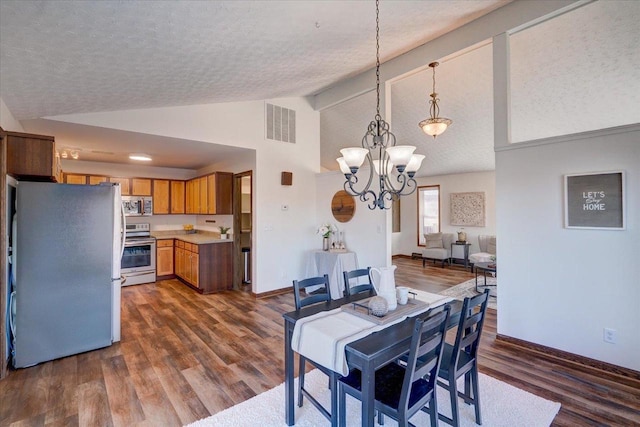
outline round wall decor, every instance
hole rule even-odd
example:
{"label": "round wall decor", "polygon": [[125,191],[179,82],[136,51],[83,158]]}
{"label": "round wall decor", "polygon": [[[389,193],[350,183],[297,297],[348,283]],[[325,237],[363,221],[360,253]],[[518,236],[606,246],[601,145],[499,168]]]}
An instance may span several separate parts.
{"label": "round wall decor", "polygon": [[339,222],[344,223],[350,221],[353,217],[355,213],[355,208],[356,206],[354,198],[344,190],[340,190],[334,194],[331,204],[331,208],[334,218]]}

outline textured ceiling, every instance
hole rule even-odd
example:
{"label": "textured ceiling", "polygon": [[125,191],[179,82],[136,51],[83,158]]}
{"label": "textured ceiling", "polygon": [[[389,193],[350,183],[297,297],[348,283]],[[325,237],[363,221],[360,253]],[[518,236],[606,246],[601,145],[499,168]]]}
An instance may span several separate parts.
{"label": "textured ceiling", "polygon": [[[0,7],[0,96],[18,120],[73,113],[277,98],[315,94],[343,79],[371,68],[375,61],[375,9],[372,1],[15,1],[1,1]],[[464,24],[508,2],[504,0],[479,1],[382,1],[381,6],[382,61],[394,57]]]}
{"label": "textured ceiling", "polygon": [[[592,3],[513,35],[511,43],[512,139],[516,142],[580,132],[640,122],[640,2],[602,1]],[[417,176],[494,170],[493,127],[492,49],[490,44],[448,60],[436,69],[436,90],[439,95],[441,116],[453,119],[453,125],[435,140],[423,134],[416,124],[428,116],[428,102],[431,89],[431,70],[425,70],[393,83],[391,87],[391,129],[400,144],[415,145],[418,153],[427,155]],[[359,146],[367,126],[375,115],[375,92],[370,92],[321,112],[321,159],[323,168],[338,170],[335,158],[340,156],[339,149],[349,146]]]}
{"label": "textured ceiling", "polygon": [[[0,5],[0,97],[28,132],[54,135],[61,145],[83,148],[81,159],[114,162],[130,151],[154,151],[158,158],[169,159],[167,166],[197,169],[202,159],[238,154],[193,141],[161,139],[127,133],[119,133],[37,118],[65,114],[311,95],[374,66],[374,9],[372,1],[151,1],[13,1],[1,0]],[[640,1],[597,1],[512,36],[512,70],[513,136],[516,141],[639,122],[640,88]],[[417,123],[428,115],[428,96],[431,86],[431,70],[421,71],[392,84],[390,127],[400,143],[410,143],[427,156],[419,175],[433,175],[494,169],[491,50],[488,45],[444,61],[437,70],[437,83],[442,115],[455,121],[449,130],[435,140],[420,132]],[[398,1],[381,1],[381,55],[383,62],[433,39],[509,2],[501,0],[475,1]],[[372,91],[321,112],[321,166],[335,170],[340,147],[359,145],[365,129],[375,114],[375,95]],[[180,156],[173,155],[172,145],[181,147]]]}

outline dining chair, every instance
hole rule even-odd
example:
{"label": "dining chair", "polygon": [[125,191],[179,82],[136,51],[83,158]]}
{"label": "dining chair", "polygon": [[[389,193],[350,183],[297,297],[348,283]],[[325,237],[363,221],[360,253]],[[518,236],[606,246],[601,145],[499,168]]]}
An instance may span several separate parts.
{"label": "dining chair", "polygon": [[[375,289],[372,283],[369,275],[370,267],[362,269],[358,269],[350,271],[343,271],[344,283],[344,296],[346,297],[357,294],[363,292],[368,292],[372,290],[375,294]],[[362,277],[366,277],[366,281],[369,283],[360,283]],[[351,279],[356,279],[355,285],[351,286]]]}
{"label": "dining chair", "polygon": [[[411,425],[408,420],[419,411],[429,412],[432,427],[436,427],[438,423],[438,416],[436,396],[436,385],[437,375],[440,365],[449,314],[450,306],[447,305],[444,309],[427,317],[417,316],[414,321],[413,331],[410,345],[407,349],[408,353],[406,366],[392,361],[375,372],[375,401],[374,405],[376,410],[396,420],[399,426],[405,427]],[[338,382],[339,404],[339,426],[346,426],[346,393],[358,399],[362,399],[361,371],[352,368],[348,376],[340,378]]]}
{"label": "dining chair", "polygon": [[[304,387],[306,361],[314,362],[299,354],[298,406],[302,408],[303,402],[303,396],[306,396],[313,405],[334,425],[336,425],[337,419],[337,397],[336,393],[339,374],[319,364],[314,364],[318,369],[328,375],[329,379],[329,387],[332,391],[331,406],[331,411],[328,410],[317,401]],[[301,280],[293,280],[294,295],[296,310],[299,310],[304,307],[310,305],[323,302],[328,302],[331,300],[329,284],[329,278],[327,274],[322,277],[313,277]],[[321,286],[304,298],[301,294],[302,290],[306,293],[306,288]]]}
{"label": "dining chair", "polygon": [[[479,426],[481,422],[480,399],[478,381],[477,355],[489,297],[489,288],[483,293],[473,297],[464,298],[463,306],[454,344],[445,344],[443,352],[442,361],[438,375],[442,379],[446,380],[446,384],[439,380],[437,384],[449,391],[452,411],[452,419],[439,413],[439,419],[455,427],[460,426],[458,395],[468,404],[474,404],[476,422]],[[465,374],[464,392],[458,393],[456,380]]]}

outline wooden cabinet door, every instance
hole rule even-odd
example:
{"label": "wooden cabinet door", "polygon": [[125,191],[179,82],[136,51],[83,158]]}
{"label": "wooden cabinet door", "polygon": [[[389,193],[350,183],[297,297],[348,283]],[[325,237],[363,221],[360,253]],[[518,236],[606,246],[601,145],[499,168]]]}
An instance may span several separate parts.
{"label": "wooden cabinet door", "polygon": [[148,178],[131,178],[131,194],[138,196],[152,196],[151,188],[151,184],[152,180]]}
{"label": "wooden cabinet door", "polygon": [[170,189],[169,180],[163,180],[153,179],[153,214],[169,214],[169,193]]}
{"label": "wooden cabinet door", "polygon": [[195,182],[194,180],[190,180],[186,182],[186,213],[189,214],[193,214],[194,212],[194,186]]}
{"label": "wooden cabinet door", "polygon": [[207,176],[199,178],[198,179],[199,203],[199,208],[197,212],[201,214],[207,214],[208,212],[207,205],[208,207],[207,194]]}
{"label": "wooden cabinet door", "polygon": [[171,197],[170,196],[171,203],[171,207],[170,214],[185,214],[185,181],[171,181],[171,193],[170,191]]}
{"label": "wooden cabinet door", "polygon": [[129,178],[125,178],[109,177],[109,182],[115,183],[119,183],[121,188],[121,194],[124,195],[131,195],[130,188],[130,180]]}
{"label": "wooden cabinet door", "polygon": [[[157,254],[157,263],[156,261],[157,269],[157,276],[174,275],[174,250],[171,241],[158,241]],[[160,245],[161,242],[168,242],[172,246],[164,245]]]}
{"label": "wooden cabinet door", "polygon": [[175,274],[180,277],[184,279],[185,277],[185,271],[184,267],[185,263],[185,253],[184,249],[180,247],[176,247],[175,250]]}
{"label": "wooden cabinet door", "polygon": [[208,176],[208,201],[209,199],[208,210],[209,214],[233,214],[232,198],[233,174],[224,172],[216,172],[216,173]]}
{"label": "wooden cabinet door", "polygon": [[88,175],[89,184],[92,185],[97,185],[103,182],[108,182],[108,177],[104,176],[90,175],[89,177]]}
{"label": "wooden cabinet door", "polygon": [[208,214],[216,214],[217,207],[216,200],[216,196],[217,192],[216,189],[216,173],[207,176],[208,190]]}
{"label": "wooden cabinet door", "polygon": [[83,184],[81,185],[87,184],[87,175],[71,174],[65,173],[64,176],[64,182],[68,184]]}
{"label": "wooden cabinet door", "polygon": [[5,132],[6,138],[6,169],[8,174],[18,178],[34,178],[38,180],[45,180],[54,181],[56,173],[56,158],[54,137],[12,132]]}

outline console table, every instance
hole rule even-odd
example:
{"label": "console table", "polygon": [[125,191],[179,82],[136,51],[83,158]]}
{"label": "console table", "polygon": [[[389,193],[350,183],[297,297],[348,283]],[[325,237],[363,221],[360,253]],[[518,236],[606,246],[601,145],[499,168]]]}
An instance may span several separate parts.
{"label": "console table", "polygon": [[[464,242],[451,242],[451,256],[449,259],[449,264],[455,263],[460,264],[464,264],[465,270],[469,265],[469,249],[472,243]],[[454,254],[454,246],[463,246],[463,258],[455,257]]]}
{"label": "console table", "polygon": [[[352,252],[313,251],[307,255],[306,266],[306,277],[314,277],[328,274],[329,278],[330,292],[332,299],[339,299],[343,297],[344,283],[343,272],[358,269],[358,262],[356,253]],[[312,292],[319,287],[308,287],[306,291]]]}

